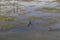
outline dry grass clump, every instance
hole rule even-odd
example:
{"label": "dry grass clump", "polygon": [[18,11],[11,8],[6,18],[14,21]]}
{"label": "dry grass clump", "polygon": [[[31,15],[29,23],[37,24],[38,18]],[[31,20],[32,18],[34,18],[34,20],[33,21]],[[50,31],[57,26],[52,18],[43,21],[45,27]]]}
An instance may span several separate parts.
{"label": "dry grass clump", "polygon": [[32,0],[23,0],[21,1],[27,2],[34,1]]}
{"label": "dry grass clump", "polygon": [[47,23],[43,23],[41,26],[46,27],[51,25]]}
{"label": "dry grass clump", "polygon": [[28,24],[24,22],[20,22],[19,25],[22,26],[26,26]]}
{"label": "dry grass clump", "polygon": [[56,17],[56,18],[60,20],[60,17]]}
{"label": "dry grass clump", "polygon": [[60,0],[54,0],[59,3],[60,3]]}
{"label": "dry grass clump", "polygon": [[28,12],[22,11],[19,12],[18,10],[19,15],[24,15],[28,14]]}
{"label": "dry grass clump", "polygon": [[15,21],[15,17],[9,17],[2,15],[0,15],[0,22],[6,22],[11,21]]}
{"label": "dry grass clump", "polygon": [[50,26],[59,22],[56,20],[52,20],[47,23],[43,23],[42,26],[45,27]]}
{"label": "dry grass clump", "polygon": [[7,6],[4,4],[0,3],[0,7],[3,6]]}
{"label": "dry grass clump", "polygon": [[55,24],[59,22],[56,20],[52,20],[48,23],[51,24]]}
{"label": "dry grass clump", "polygon": [[14,28],[16,26],[12,24],[2,24],[4,25],[0,25],[0,30],[5,30],[10,28]]}
{"label": "dry grass clump", "polygon": [[36,11],[41,11],[41,8],[39,7],[34,10]]}
{"label": "dry grass clump", "polygon": [[5,0],[3,1],[8,1],[8,2],[13,0]]}
{"label": "dry grass clump", "polygon": [[36,16],[38,17],[34,16],[32,16],[27,19],[32,20],[42,20],[43,18],[44,17],[40,17]]}
{"label": "dry grass clump", "polygon": [[60,29],[60,28],[56,28],[52,29],[54,28],[49,28],[49,31],[59,31]]}
{"label": "dry grass clump", "polygon": [[36,11],[40,11],[49,12],[59,12],[60,10],[55,8],[49,8],[45,7],[43,8],[37,8]]}
{"label": "dry grass clump", "polygon": [[6,16],[7,15],[12,12],[10,9],[9,11],[4,11],[6,12]]}
{"label": "dry grass clump", "polygon": [[59,9],[53,8],[42,8],[42,10],[47,12],[51,12],[55,10],[57,11]]}

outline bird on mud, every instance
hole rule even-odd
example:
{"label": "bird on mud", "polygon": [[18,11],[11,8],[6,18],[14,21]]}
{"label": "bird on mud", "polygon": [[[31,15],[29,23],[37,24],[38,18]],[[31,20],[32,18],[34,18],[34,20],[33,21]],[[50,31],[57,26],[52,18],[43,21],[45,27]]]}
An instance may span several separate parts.
{"label": "bird on mud", "polygon": [[30,27],[32,24],[30,20],[27,26]]}

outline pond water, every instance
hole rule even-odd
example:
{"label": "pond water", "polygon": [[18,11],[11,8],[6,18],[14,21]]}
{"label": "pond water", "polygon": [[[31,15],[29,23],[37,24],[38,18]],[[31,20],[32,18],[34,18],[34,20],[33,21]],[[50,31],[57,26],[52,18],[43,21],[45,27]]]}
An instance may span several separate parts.
{"label": "pond water", "polygon": [[[36,29],[38,30],[40,28],[40,29],[44,30],[45,27],[48,30],[49,28],[56,29],[56,28],[59,29],[60,28],[59,26],[60,26],[59,24],[60,24],[59,20],[60,21],[60,18],[59,18],[60,17],[60,7],[59,7],[60,3],[54,0],[51,1],[51,0],[46,0],[45,2],[44,0],[38,0],[36,1],[36,0],[32,0],[32,1],[29,0],[28,2],[27,0],[22,0],[22,1],[14,1],[12,0],[12,1],[2,1],[0,3],[1,6],[0,6],[0,12],[2,13],[0,15],[7,16],[7,17],[12,16],[12,17],[17,17],[15,18],[16,19],[13,24],[18,25],[18,26],[25,25],[26,26],[26,28],[29,28],[27,27],[28,24],[30,19],[31,20],[32,24],[31,26],[35,26],[33,29],[35,28]],[[8,21],[8,22],[5,22],[3,23],[2,21],[1,24],[7,23],[8,24],[8,23],[11,24],[11,22]],[[23,23],[20,22],[23,22]],[[18,24],[15,24],[18,23]],[[15,22],[17,22],[15,23]],[[50,22],[52,22],[50,23]],[[20,24],[22,24],[20,25]],[[57,25],[59,25],[57,26]],[[23,29],[24,30],[24,28]],[[37,28],[39,28],[37,29]],[[19,24],[20,23],[20,24]],[[17,26],[16,26],[17,27]],[[55,26],[56,26],[56,27]],[[31,27],[32,28],[32,27]],[[42,29],[43,28],[43,29]]]}
{"label": "pond water", "polygon": [[[60,30],[60,1],[58,0],[1,0],[0,3],[0,35],[2,36],[1,39],[2,40],[6,39],[4,40],[11,40],[9,39],[14,40],[25,40],[23,39],[28,40],[41,40],[39,39],[44,40],[44,39],[47,40],[60,40],[60,34],[59,36]],[[28,23],[31,22],[30,24]]]}

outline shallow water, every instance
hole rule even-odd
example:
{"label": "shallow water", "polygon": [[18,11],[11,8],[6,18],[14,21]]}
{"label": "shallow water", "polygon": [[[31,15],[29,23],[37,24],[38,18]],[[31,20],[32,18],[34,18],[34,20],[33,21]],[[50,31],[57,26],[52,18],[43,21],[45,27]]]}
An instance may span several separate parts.
{"label": "shallow water", "polygon": [[[0,39],[3,40],[60,40],[60,34],[59,36],[60,32],[60,3],[54,0],[55,1],[49,0],[34,0],[30,1],[30,0],[29,1],[25,0],[17,0],[13,1],[15,0],[9,1],[9,2],[5,0],[4,2],[4,0],[0,2],[0,16],[2,16],[2,18],[0,18],[1,19],[3,20],[0,20],[0,26],[3,27],[9,27],[7,28],[2,28],[0,31],[0,35],[1,35]],[[32,25],[28,26],[29,22],[30,20]],[[11,21],[13,18],[10,17],[14,17],[14,21]],[[3,16],[7,16],[8,18],[4,19],[5,17]],[[9,21],[8,19],[9,17],[10,19]],[[11,27],[9,26],[12,25]],[[7,21],[5,20],[7,19]]]}
{"label": "shallow water", "polygon": [[[1,15],[6,15],[6,16],[14,16],[14,17],[17,17],[17,22],[15,21],[16,23],[13,24],[15,24],[18,23],[18,26],[20,26],[18,22],[21,22],[21,21],[25,23],[27,23],[26,26],[26,27],[29,21],[30,20],[32,21],[32,24],[36,26],[36,28],[40,28],[41,29],[40,27],[43,27],[43,30],[44,28],[48,28],[49,29],[50,26],[51,26],[52,29],[54,27],[55,28],[54,26],[56,26],[58,24],[59,26],[57,27],[56,28],[59,28],[60,25],[59,24],[60,24],[60,22],[59,22],[60,20],[57,18],[55,18],[60,16],[60,12],[59,13],[60,9],[59,9],[59,5],[60,3],[57,2],[56,1],[51,1],[51,0],[48,1],[46,0],[46,1],[43,1],[43,0],[38,1],[38,0],[36,1],[34,0],[34,1],[29,1],[28,3],[27,1],[10,1],[8,2],[6,1],[4,2],[2,1],[2,2],[0,2],[1,5],[0,9],[1,8],[0,11],[1,11]],[[55,20],[58,21],[57,23],[54,22],[53,24],[50,25],[49,23],[50,21],[54,21]],[[37,18],[34,18],[34,17],[37,17]],[[38,17],[41,17],[41,18],[38,18]],[[50,2],[49,4],[48,2]],[[43,8],[45,8],[44,10]],[[52,10],[51,12],[50,10]],[[32,18],[30,19],[30,17]],[[19,19],[20,21],[18,21]],[[41,26],[42,24],[43,26]],[[31,16],[34,16],[34,17]],[[47,8],[49,8],[47,9]],[[53,8],[55,8],[53,9]],[[2,23],[3,24],[3,22]],[[37,24],[37,23],[39,23]],[[47,23],[45,24],[45,23]],[[40,26],[38,27],[38,26]],[[45,11],[46,10],[46,11]],[[49,11],[48,10],[49,10]],[[36,25],[35,25],[36,24]],[[32,25],[31,25],[32,26]],[[49,26],[48,25],[49,25]],[[45,26],[45,27],[44,27]]]}

